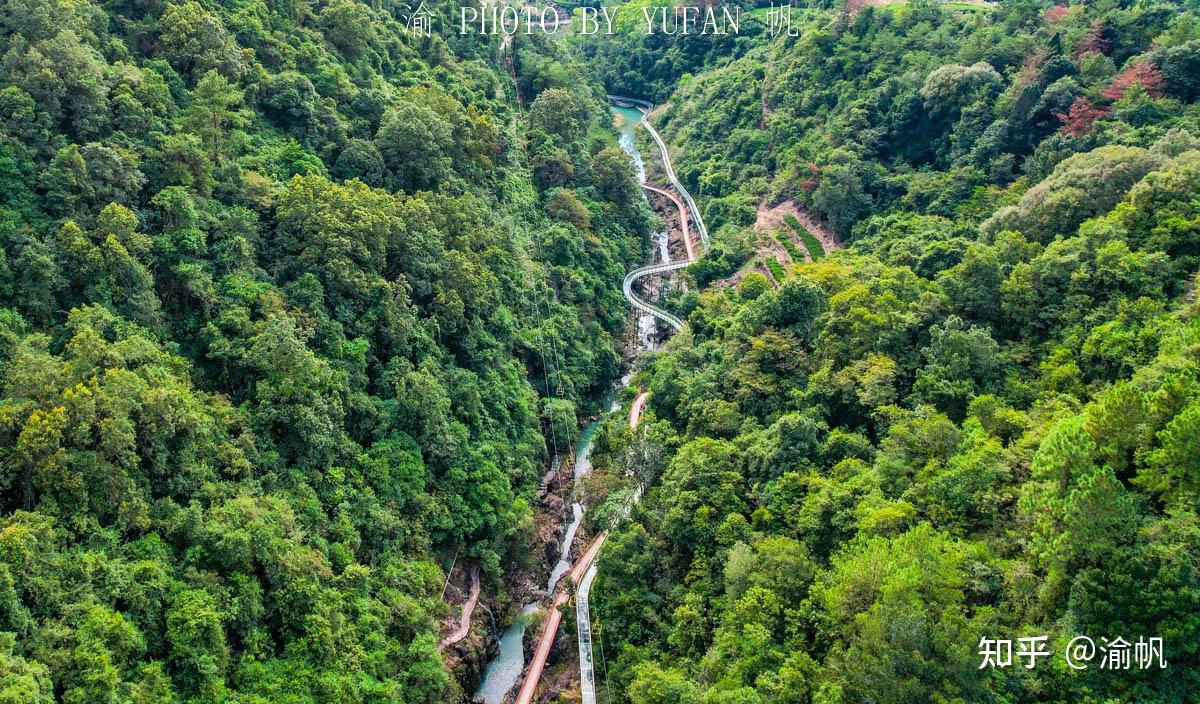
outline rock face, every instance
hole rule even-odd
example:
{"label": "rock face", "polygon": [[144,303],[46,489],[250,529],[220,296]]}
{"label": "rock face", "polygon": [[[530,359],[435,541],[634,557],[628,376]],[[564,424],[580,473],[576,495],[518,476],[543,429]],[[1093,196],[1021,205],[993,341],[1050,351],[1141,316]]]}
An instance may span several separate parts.
{"label": "rock face", "polygon": [[[478,602],[472,612],[470,620],[470,629],[462,640],[448,644],[444,641],[439,647],[442,651],[444,664],[454,681],[446,699],[454,704],[466,704],[481,681],[486,663],[498,652],[498,642],[485,603],[487,594],[481,590]],[[468,568],[466,562],[458,562],[450,574],[443,594],[451,609],[442,626],[442,635],[446,636],[457,631],[460,626],[459,614],[467,605],[474,580],[472,574],[477,575],[478,565]]]}
{"label": "rock face", "polygon": [[543,560],[548,564],[553,564],[557,563],[558,557],[561,553],[561,543],[558,534],[551,534],[543,539]]}
{"label": "rock face", "polygon": [[[541,544],[543,548],[540,567],[546,575],[558,561],[561,551],[565,529],[562,518],[567,515],[567,505],[560,492],[554,492],[553,488],[560,483],[557,476],[553,483],[551,492],[547,494],[541,505],[535,524],[535,541],[534,545]],[[556,474],[561,475],[566,474],[561,470]]]}
{"label": "rock face", "polygon": [[[547,579],[560,557],[567,524],[570,519],[569,503],[573,489],[574,458],[573,453],[548,473],[543,484],[545,489],[534,519],[534,534],[530,553],[537,561],[526,574],[510,574],[512,582],[518,582],[514,595],[520,594],[521,582],[529,582],[535,596],[540,596]],[[534,600],[521,596],[522,604]]]}
{"label": "rock face", "polygon": [[[444,654],[446,666],[461,689],[456,699],[450,700],[462,704],[466,704],[471,701],[471,694],[479,687],[486,664],[499,653],[499,644],[489,625],[484,628],[477,627],[463,640],[449,647]],[[487,617],[485,612],[483,618],[486,624]]]}

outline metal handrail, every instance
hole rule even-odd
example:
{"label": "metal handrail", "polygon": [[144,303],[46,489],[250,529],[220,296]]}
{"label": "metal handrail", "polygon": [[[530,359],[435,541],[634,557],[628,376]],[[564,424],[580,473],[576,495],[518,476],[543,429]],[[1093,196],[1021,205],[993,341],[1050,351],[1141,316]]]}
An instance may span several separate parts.
{"label": "metal handrail", "polygon": [[576,610],[578,647],[581,666],[581,704],[596,704],[594,658],[592,646],[592,640],[589,597],[590,588],[597,572],[597,565],[591,564],[580,583],[576,596]]}
{"label": "metal handrail", "polygon": [[699,233],[703,245],[707,250],[709,243],[708,231],[701,216],[695,200],[679,180],[673,168],[665,143],[655,129],[644,116],[654,108],[652,104],[643,100],[629,97],[609,94],[608,98],[613,101],[630,104],[642,110],[644,114],[641,124],[646,128],[658,146],[669,182],[679,193],[687,205],[696,228]]}
{"label": "metal handrail", "polygon": [[632,291],[632,286],[635,281],[646,276],[664,273],[681,269],[691,265],[691,261],[682,260],[680,261],[642,266],[627,273],[623,282],[623,293],[634,307],[661,320],[670,326],[676,331],[682,330],[684,323],[680,318],[636,296]]}

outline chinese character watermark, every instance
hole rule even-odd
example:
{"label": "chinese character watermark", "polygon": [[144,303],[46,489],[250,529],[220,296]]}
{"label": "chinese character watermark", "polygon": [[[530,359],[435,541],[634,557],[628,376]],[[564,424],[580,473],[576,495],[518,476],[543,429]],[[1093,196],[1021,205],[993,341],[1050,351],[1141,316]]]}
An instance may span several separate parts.
{"label": "chinese character watermark", "polygon": [[768,33],[772,39],[783,33],[790,37],[797,37],[801,35],[799,29],[792,26],[792,15],[793,7],[790,1],[788,3],[777,6],[772,2],[766,14],[766,21]]}
{"label": "chinese character watermark", "polygon": [[[1062,653],[1065,663],[1070,667],[1077,670],[1087,669],[1091,663],[1096,662],[1100,670],[1128,670],[1134,667],[1141,670],[1166,667],[1162,637],[1139,637],[1132,643],[1120,636],[1112,638],[1101,638],[1099,647],[1091,637],[1081,635],[1071,638]],[[995,639],[984,636],[980,640],[977,647],[981,661],[978,669],[1011,667],[1013,663],[1013,641],[1009,639]],[[1049,636],[1018,637],[1016,658],[1027,669],[1035,668],[1038,658],[1050,657]]]}
{"label": "chinese character watermark", "polygon": [[1026,669],[1034,669],[1038,657],[1048,657],[1051,653],[1047,650],[1048,642],[1048,636],[1044,636],[1022,637],[1018,639],[1019,648],[1018,655],[1019,658],[1027,658],[1027,662],[1024,665]]}
{"label": "chinese character watermark", "polygon": [[983,669],[987,667],[1009,667],[1012,662],[1012,641],[1005,639],[990,639],[983,636],[979,643],[979,653],[983,659],[978,669]]}
{"label": "chinese character watermark", "polygon": [[1154,637],[1147,639],[1143,637],[1139,637],[1135,646],[1134,658],[1139,669],[1148,669],[1156,665],[1159,669],[1163,669],[1167,666],[1164,656],[1162,638]]}
{"label": "chinese character watermark", "polygon": [[1117,670],[1129,669],[1130,643],[1119,636],[1112,640],[1102,637],[1101,658],[1100,667],[1104,669]]}
{"label": "chinese character watermark", "polygon": [[408,34],[420,37],[430,37],[432,34],[432,28],[434,16],[422,1],[415,10],[411,12],[405,25],[405,29]]}

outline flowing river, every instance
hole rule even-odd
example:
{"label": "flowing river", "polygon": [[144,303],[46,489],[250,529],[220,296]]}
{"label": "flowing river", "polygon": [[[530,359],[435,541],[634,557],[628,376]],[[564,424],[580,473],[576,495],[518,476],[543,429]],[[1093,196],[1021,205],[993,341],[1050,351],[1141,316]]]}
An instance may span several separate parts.
{"label": "flowing river", "polygon": [[[521,612],[499,638],[499,654],[486,665],[482,681],[474,696],[474,700],[486,704],[503,704],[506,697],[518,683],[525,668],[524,637],[527,625],[541,605],[537,602],[523,605]],[[584,504],[572,503],[570,515],[564,516],[565,528],[562,553],[547,580],[547,594],[553,594],[559,580],[571,568],[570,553],[574,537],[586,511]],[[646,174],[644,161],[636,145],[635,132],[642,115],[637,109],[612,107],[621,117],[619,144],[630,155],[636,166],[639,184],[645,184]],[[590,455],[593,441],[601,422],[601,418],[588,423],[583,429],[576,444],[574,475],[576,486],[591,470]],[[637,320],[637,351],[654,348],[653,334],[655,330],[654,316],[642,315]],[[654,234],[658,261],[669,262],[668,236],[666,230]],[[617,407],[616,392],[628,385],[631,373],[621,378],[613,392],[604,399],[603,406],[610,412]]]}

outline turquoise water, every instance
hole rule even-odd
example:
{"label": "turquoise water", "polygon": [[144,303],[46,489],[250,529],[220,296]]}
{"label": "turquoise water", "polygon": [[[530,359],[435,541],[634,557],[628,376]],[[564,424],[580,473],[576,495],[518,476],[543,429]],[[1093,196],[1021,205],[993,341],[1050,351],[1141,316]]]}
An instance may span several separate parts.
{"label": "turquoise water", "polygon": [[486,667],[483,680],[474,698],[487,704],[502,704],[505,697],[517,683],[523,671],[525,663],[523,645],[523,638],[529,618],[537,609],[537,604],[529,604],[524,607],[521,613],[501,636],[499,640],[499,653]]}
{"label": "turquoise water", "polygon": [[[499,654],[486,666],[483,679],[474,697],[485,704],[502,704],[505,697],[517,684],[523,672],[525,664],[523,642],[528,616],[538,609],[538,603],[524,605],[522,612],[499,638]],[[548,579],[547,588],[548,593],[553,592],[559,579],[570,569],[569,551],[572,541],[584,514],[584,506],[575,502],[572,506],[572,517],[563,540],[563,553]],[[600,419],[587,424],[581,432],[576,447],[575,480],[579,479],[591,470],[590,455],[592,442],[600,426]],[[616,403],[614,394],[612,399],[605,398],[605,405],[610,407]]]}
{"label": "turquoise water", "polygon": [[[636,133],[638,125],[644,116],[642,112],[634,108],[613,106],[613,110],[624,117],[619,134],[619,146],[627,152],[634,161],[637,172],[637,177],[640,184],[646,184],[646,172],[644,159],[636,145]],[[637,319],[637,327],[636,336],[638,344],[642,349],[654,349],[658,346],[655,341],[656,325],[654,317],[650,315],[640,315]],[[652,237],[657,253],[657,261],[664,263],[671,261],[669,246],[669,233],[665,230],[653,233]]]}
{"label": "turquoise water", "polygon": [[638,122],[642,119],[643,115],[640,111],[632,108],[613,106],[614,111],[624,117],[619,136],[619,145],[633,158],[638,174],[638,180],[640,184],[646,183],[646,174],[644,161],[636,145],[635,135]]}

